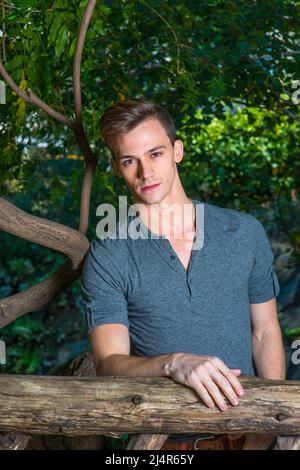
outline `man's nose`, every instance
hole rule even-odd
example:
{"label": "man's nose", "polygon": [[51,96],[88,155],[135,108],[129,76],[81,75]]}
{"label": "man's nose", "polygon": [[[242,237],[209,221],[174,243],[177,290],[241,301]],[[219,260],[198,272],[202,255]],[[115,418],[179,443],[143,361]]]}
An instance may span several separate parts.
{"label": "man's nose", "polygon": [[152,177],[154,173],[153,166],[152,168],[151,162],[143,161],[139,161],[138,166],[138,177],[145,180]]}

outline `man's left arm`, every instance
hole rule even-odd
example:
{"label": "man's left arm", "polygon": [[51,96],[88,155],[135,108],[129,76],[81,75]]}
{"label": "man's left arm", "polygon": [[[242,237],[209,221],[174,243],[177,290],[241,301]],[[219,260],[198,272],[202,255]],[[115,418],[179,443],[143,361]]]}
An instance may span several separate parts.
{"label": "man's left arm", "polygon": [[252,336],[253,358],[258,377],[273,379],[280,379],[285,380],[285,354],[283,344],[282,335],[278,319],[276,299],[275,297],[266,302],[254,304],[250,304],[251,319],[252,325]]}

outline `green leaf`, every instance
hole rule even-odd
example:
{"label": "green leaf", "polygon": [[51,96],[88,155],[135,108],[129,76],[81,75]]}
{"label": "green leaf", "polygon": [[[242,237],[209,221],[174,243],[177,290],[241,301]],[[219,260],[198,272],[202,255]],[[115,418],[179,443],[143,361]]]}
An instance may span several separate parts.
{"label": "green leaf", "polygon": [[60,15],[56,15],[51,25],[48,37],[48,40],[49,44],[53,44],[55,43],[57,39],[58,33],[62,25],[62,23]]}
{"label": "green leaf", "polygon": [[56,57],[60,57],[64,51],[68,40],[68,32],[66,28],[61,28],[58,34],[57,40],[55,44],[55,53]]}
{"label": "green leaf", "polygon": [[74,54],[76,49],[77,41],[77,37],[75,37],[72,41],[69,52],[69,57],[73,57]]}

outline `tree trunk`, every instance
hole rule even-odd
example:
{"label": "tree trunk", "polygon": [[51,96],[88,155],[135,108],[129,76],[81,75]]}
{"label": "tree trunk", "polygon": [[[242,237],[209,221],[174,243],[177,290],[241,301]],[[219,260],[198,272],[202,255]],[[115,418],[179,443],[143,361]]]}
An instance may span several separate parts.
{"label": "tree trunk", "polygon": [[0,375],[0,413],[1,417],[0,430],[5,432],[24,432],[30,434],[45,434],[71,436],[113,434],[118,433],[171,434],[207,432],[216,434],[240,432],[268,433],[291,436],[300,434],[300,385],[298,381],[274,381],[252,377],[242,377],[241,382],[245,389],[245,395],[240,398],[240,405],[236,407],[230,406],[227,412],[220,412],[217,408],[209,409],[201,402],[193,390],[176,383],[172,379],[159,377],[96,377],[22,376]]}
{"label": "tree trunk", "polygon": [[[101,450],[104,445],[104,441],[103,436],[99,435],[87,436],[82,435],[77,437],[68,436],[38,435],[32,436],[24,434],[9,433],[7,434],[0,434],[0,450],[81,450]],[[54,368],[48,373],[60,376],[96,376],[95,364],[93,354],[84,352],[67,363]]]}

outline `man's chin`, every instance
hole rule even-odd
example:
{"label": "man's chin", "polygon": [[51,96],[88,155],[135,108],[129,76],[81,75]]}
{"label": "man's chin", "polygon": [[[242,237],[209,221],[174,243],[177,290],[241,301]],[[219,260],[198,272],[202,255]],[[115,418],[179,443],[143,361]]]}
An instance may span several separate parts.
{"label": "man's chin", "polygon": [[135,198],[135,202],[138,203],[156,205],[162,205],[163,203],[164,197],[158,194],[150,193],[148,194],[140,194]]}

